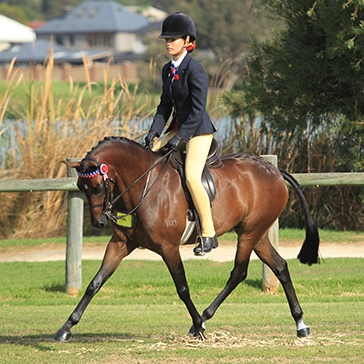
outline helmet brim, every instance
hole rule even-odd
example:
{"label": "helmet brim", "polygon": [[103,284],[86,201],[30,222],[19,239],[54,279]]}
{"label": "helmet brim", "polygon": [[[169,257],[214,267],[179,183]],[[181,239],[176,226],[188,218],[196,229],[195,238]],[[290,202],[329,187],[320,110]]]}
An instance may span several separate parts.
{"label": "helmet brim", "polygon": [[162,34],[158,36],[159,39],[163,39],[174,38],[187,37],[181,34]]}

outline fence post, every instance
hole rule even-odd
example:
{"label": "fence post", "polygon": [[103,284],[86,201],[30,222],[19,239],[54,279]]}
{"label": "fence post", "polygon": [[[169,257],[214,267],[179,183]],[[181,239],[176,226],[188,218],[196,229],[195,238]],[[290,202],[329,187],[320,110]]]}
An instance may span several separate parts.
{"label": "fence post", "polygon": [[[263,264],[262,271],[262,288],[264,292],[269,293],[275,293],[277,290],[279,285],[279,281],[271,270],[267,265]],[[274,223],[270,229],[268,234],[270,241],[274,248],[278,251],[279,246],[279,242],[278,229],[279,231],[278,218]],[[261,157],[276,166],[278,165],[277,160],[277,155],[262,155]]]}
{"label": "fence post", "polygon": [[[82,191],[68,191],[68,219],[67,228],[66,263],[66,292],[71,296],[77,296],[82,287],[82,248],[83,226],[83,217],[84,203]],[[78,175],[73,168],[67,167],[67,177],[74,177]],[[69,161],[74,161],[79,159],[66,159]]]}

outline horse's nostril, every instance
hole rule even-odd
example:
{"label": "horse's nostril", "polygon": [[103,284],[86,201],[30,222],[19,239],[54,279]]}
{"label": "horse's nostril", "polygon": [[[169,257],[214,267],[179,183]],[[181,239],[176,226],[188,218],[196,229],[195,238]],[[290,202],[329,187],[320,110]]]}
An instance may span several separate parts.
{"label": "horse's nostril", "polygon": [[102,229],[106,226],[105,225],[103,222],[99,222],[97,225],[97,228]]}
{"label": "horse's nostril", "polygon": [[105,223],[105,222],[94,220],[92,220],[91,223],[95,228],[102,229],[104,228],[106,224]]}

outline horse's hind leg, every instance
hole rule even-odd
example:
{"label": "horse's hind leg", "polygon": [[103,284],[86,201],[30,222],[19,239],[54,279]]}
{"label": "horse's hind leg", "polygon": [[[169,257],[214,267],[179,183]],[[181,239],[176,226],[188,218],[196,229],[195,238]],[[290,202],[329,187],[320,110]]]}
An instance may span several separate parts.
{"label": "horse's hind leg", "polygon": [[273,272],[281,283],[287,298],[292,316],[296,322],[297,336],[300,337],[307,337],[310,333],[310,328],[303,323],[303,312],[297,298],[291,279],[287,263],[278,253],[270,243],[269,239],[266,233],[254,249],[255,252],[258,256],[266,265],[270,267]]}
{"label": "horse's hind leg", "polygon": [[78,324],[84,312],[91,300],[117,268],[124,257],[131,253],[136,247],[128,247],[125,243],[119,242],[114,242],[111,240],[108,245],[105,254],[102,264],[98,272],[89,284],[84,295],[77,306],[64,325],[56,332],[54,339],[60,342],[66,342],[70,340],[72,327]]}

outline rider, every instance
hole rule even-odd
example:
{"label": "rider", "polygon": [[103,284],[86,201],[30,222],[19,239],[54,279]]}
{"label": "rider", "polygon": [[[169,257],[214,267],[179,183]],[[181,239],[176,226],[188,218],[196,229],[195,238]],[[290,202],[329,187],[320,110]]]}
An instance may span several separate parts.
{"label": "rider", "polygon": [[[153,152],[164,146],[175,151],[182,148],[186,150],[185,172],[187,185],[201,222],[201,235],[199,243],[194,249],[195,255],[203,255],[219,245],[217,239],[212,218],[210,202],[208,195],[200,180],[213,137],[213,134],[216,130],[206,110],[206,104],[208,88],[208,78],[201,64],[189,55],[196,46],[196,30],[194,21],[187,15],[176,11],[164,20],[159,38],[165,39],[167,52],[172,57],[171,61],[164,65],[162,71],[162,79],[163,83],[161,98],[150,129],[145,138],[145,146],[152,146]],[[158,139],[154,139],[160,136],[170,116],[173,110],[172,120],[164,135]]]}

